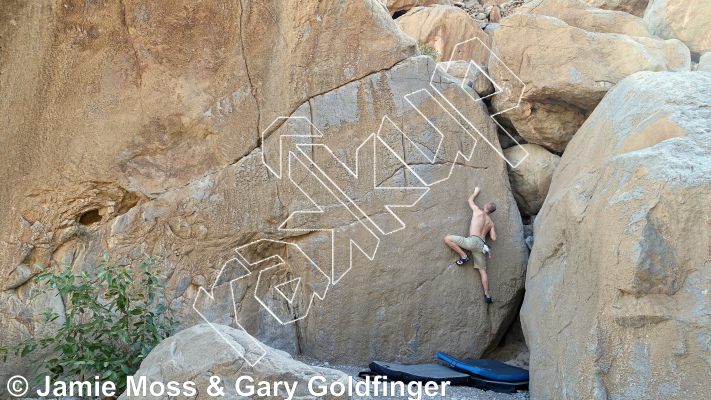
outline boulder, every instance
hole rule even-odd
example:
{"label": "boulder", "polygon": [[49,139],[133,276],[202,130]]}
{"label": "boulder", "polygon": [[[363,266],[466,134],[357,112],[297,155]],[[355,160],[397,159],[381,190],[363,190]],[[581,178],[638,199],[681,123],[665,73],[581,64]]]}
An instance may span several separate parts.
{"label": "boulder", "polygon": [[711,75],[698,72],[674,73],[639,72],[621,81],[604,98],[567,147],[553,178],[547,199],[535,221],[535,240],[527,272],[526,294],[520,316],[530,353],[531,398],[559,399],[572,398],[606,399],[613,398],[705,398],[711,387],[707,372],[711,365],[709,312],[711,283],[711,224],[708,210],[711,199],[711,124]]}
{"label": "boulder", "polygon": [[688,71],[690,67],[689,50],[678,40],[661,41],[643,37],[631,37],[613,33],[590,32],[569,25],[559,18],[530,14],[516,14],[502,20],[500,29],[494,32],[494,52],[498,57],[491,57],[489,63],[490,77],[504,89],[492,98],[492,106],[499,112],[503,112],[502,119],[505,124],[516,129],[520,135],[530,143],[539,144],[555,152],[562,152],[569,141],[607,91],[620,80],[638,71]]}
{"label": "boulder", "polygon": [[447,73],[460,80],[466,80],[466,84],[476,91],[479,96],[483,98],[493,94],[495,89],[493,83],[488,77],[488,67],[483,67],[477,68],[466,61],[452,61],[437,63]]}
{"label": "boulder", "polygon": [[509,177],[514,197],[522,214],[528,216],[536,215],[542,206],[547,194],[553,174],[560,160],[559,156],[551,153],[543,147],[533,144],[523,144],[519,146],[514,146],[504,150],[504,155],[516,168],[509,165]]}
{"label": "boulder", "polygon": [[[417,176],[399,167],[384,174],[394,185],[405,180],[415,187],[420,178],[430,182],[448,179],[433,186],[415,206],[396,210],[403,228],[385,236],[376,232],[379,242],[372,261],[359,252],[353,253],[352,269],[327,290],[324,299],[302,297],[310,292],[299,292],[296,300],[286,301],[272,288],[313,273],[296,261],[281,268],[259,270],[241,279],[236,286],[237,316],[225,275],[234,277],[236,267],[224,272],[219,268],[232,258],[238,243],[255,242],[259,239],[286,240],[298,245],[318,264],[330,265],[328,232],[290,232],[277,229],[293,213],[308,208],[309,200],[287,179],[276,179],[261,162],[278,154],[273,146],[285,134],[305,131],[296,123],[284,123],[264,141],[263,146],[235,164],[138,206],[98,232],[95,240],[108,242],[108,250],[96,243],[99,252],[109,251],[112,257],[135,253],[137,248],[161,249],[174,268],[169,282],[176,291],[173,302],[181,321],[188,326],[202,321],[192,304],[212,323],[230,324],[234,319],[261,341],[289,352],[299,352],[320,360],[364,365],[374,358],[410,363],[434,362],[436,353],[428,349],[443,348],[474,358],[493,347],[513,319],[521,299],[527,254],[518,207],[510,190],[505,164],[498,152],[483,140],[496,145],[496,127],[472,90],[447,75],[438,76],[439,89],[482,133],[469,160],[452,164],[459,150],[469,155],[474,142],[431,97],[409,98],[419,108],[415,110],[403,96],[424,89],[432,90],[428,81],[437,64],[425,55],[312,98],[292,115],[309,117],[324,137],[319,140],[353,168],[359,146],[374,132],[379,132],[394,146],[408,141],[397,133],[402,129],[428,155],[438,147],[431,137],[431,120],[445,137],[440,153],[447,156],[430,164],[412,144],[398,150]],[[482,186],[481,202],[496,201],[499,208],[493,217],[498,235],[488,267],[491,292],[495,297],[494,307],[485,305],[477,271],[453,265],[458,256],[442,242],[447,233],[465,234],[471,214],[465,194],[451,193]],[[330,213],[331,220],[289,218],[287,228],[332,228],[343,231],[359,225],[352,218]],[[255,258],[275,254],[288,261],[293,251],[277,242],[255,248]],[[180,283],[183,276],[205,275],[208,286],[217,281],[212,300],[200,293],[200,286]],[[314,157],[333,180],[344,173],[328,154],[315,151]],[[304,317],[298,324],[279,324],[268,312],[274,310]],[[366,247],[373,234],[361,229],[352,237],[360,247]],[[263,305],[253,299],[257,280],[269,286],[257,294]],[[388,116],[398,124],[381,131],[382,116]],[[351,263],[347,241],[338,263]],[[371,218],[384,217],[382,209],[364,209]],[[365,171],[374,170],[367,158],[358,162]],[[457,309],[461,318],[452,318],[442,309]],[[423,119],[418,110],[431,118]]]}
{"label": "boulder", "polygon": [[[430,7],[416,7],[396,20],[397,24],[404,33],[414,39],[430,45],[437,51],[438,55],[437,61],[444,61],[461,60],[468,61],[472,60],[481,65],[487,65],[490,52],[480,44],[490,47],[491,39],[473,19],[464,11],[458,7],[440,5]],[[482,42],[470,42],[457,46],[458,44],[478,37]]]}
{"label": "boulder", "polygon": [[439,4],[452,6],[452,0],[386,0],[388,9],[391,15],[398,13],[402,14],[403,13],[417,6],[424,6],[437,5]]}
{"label": "boulder", "polygon": [[[442,170],[416,155],[413,148],[404,151],[414,171],[425,179],[431,174],[452,174],[446,181],[433,186],[418,205],[402,213],[401,217],[407,228],[383,237],[374,263],[354,270],[340,283],[335,286],[327,301],[318,302],[307,318],[305,354],[318,359],[364,364],[375,358],[406,364],[435,362],[436,348],[445,348],[469,358],[478,358],[495,345],[515,317],[517,303],[522,295],[519,277],[524,274],[527,255],[519,212],[509,187],[507,173],[497,141],[497,130],[481,101],[473,101],[467,93],[477,97],[465,84],[466,93],[461,91],[461,82],[441,77],[447,92],[441,92],[468,117],[484,136],[478,136],[470,161],[451,167],[455,148],[468,153],[454,137],[444,150],[446,167]],[[458,257],[442,241],[447,234],[466,235],[471,212],[466,201],[467,192],[477,186],[483,188],[478,204],[494,201],[498,207],[492,218],[496,225],[498,240],[492,243],[494,256],[488,260],[489,285],[494,300],[493,307],[485,305],[478,271],[453,264]],[[434,65],[429,58],[423,57],[427,62],[403,63],[388,73],[371,79],[396,88],[399,93],[413,92],[422,87]],[[426,122],[406,107],[401,117],[397,106],[384,113],[403,120],[403,132],[422,132],[428,139],[431,134]],[[333,104],[332,98],[314,99],[314,113],[320,113],[318,106],[347,107],[349,97],[364,98],[365,83],[339,89],[338,103]],[[449,117],[435,103],[428,101],[422,109],[437,124],[448,121]],[[439,130],[448,138],[460,130],[451,125]],[[442,315],[442,310],[459,310],[457,319]],[[354,132],[344,120],[342,129],[350,137]],[[362,113],[358,125],[366,124],[370,117]],[[340,95],[356,89],[358,96]],[[385,104],[396,101],[382,95]]]}
{"label": "boulder", "polygon": [[642,18],[650,0],[583,0],[592,7],[609,10],[622,11]]}
{"label": "boulder", "polygon": [[[474,91],[445,73],[435,77],[437,93],[429,83],[438,68],[432,58],[417,56],[416,42],[402,33],[383,6],[374,1],[324,3],[313,0],[290,6],[277,1],[244,2],[235,7],[163,1],[147,4],[129,0],[101,7],[36,7],[18,3],[0,17],[2,44],[2,88],[13,96],[0,96],[0,117],[5,123],[0,151],[3,158],[0,227],[0,287],[5,288],[0,305],[0,345],[13,344],[27,336],[38,335],[47,328],[33,319],[47,308],[31,297],[35,285],[17,265],[41,264],[47,270],[65,262],[77,270],[93,268],[105,252],[112,262],[138,266],[144,252],[163,259],[170,305],[184,329],[204,321],[241,326],[265,344],[294,353],[301,352],[322,360],[364,364],[375,358],[412,363],[435,361],[435,348],[447,348],[463,356],[478,357],[495,344],[513,319],[522,298],[527,252],[519,212],[511,193],[494,123]],[[470,213],[462,188],[483,187],[481,201],[497,201],[497,239],[488,269],[494,305],[485,305],[477,271],[453,265],[456,255],[441,240],[447,233],[465,234]],[[352,178],[341,162],[354,168],[361,148],[368,163],[381,162],[372,180]],[[29,370],[29,360],[11,360],[0,369],[0,381],[13,371]],[[245,266],[234,250],[247,244],[254,265]],[[303,182],[269,169],[267,164],[302,173]],[[312,150],[298,150],[298,139],[279,141],[289,133],[299,133]],[[440,105],[444,95],[463,113],[455,117]],[[306,183],[322,189],[317,198],[304,194]],[[278,255],[285,263],[270,261],[258,262],[263,255]],[[331,241],[330,231],[339,238],[352,234],[353,256],[349,240]],[[324,172],[302,163],[309,154]],[[321,173],[339,182],[337,192]],[[366,145],[379,144],[377,159]],[[316,216],[314,201],[328,211]],[[374,190],[374,182],[393,189]],[[324,135],[316,139],[307,134],[318,131]],[[412,198],[428,191],[417,203]]]}
{"label": "boulder", "polygon": [[514,12],[549,16],[559,18],[569,25],[589,32],[616,33],[629,36],[652,37],[644,20],[622,11],[605,10],[589,6],[582,0],[533,0],[516,9]]}
{"label": "boulder", "polygon": [[[156,388],[169,382],[194,382],[197,393],[196,399],[206,399],[215,398],[208,395],[211,377],[219,377],[225,396],[218,396],[227,400],[244,399],[235,391],[236,380],[241,377],[250,377],[252,381],[242,381],[241,390],[247,390],[246,384],[254,386],[256,390],[261,382],[268,382],[271,390],[268,397],[274,399],[282,399],[291,398],[285,387],[280,383],[274,392],[276,382],[287,382],[290,386],[296,383],[292,398],[334,399],[350,399],[347,393],[343,396],[335,396],[330,393],[322,397],[313,396],[308,390],[309,380],[316,376],[325,378],[314,383],[314,388],[339,382],[348,387],[348,375],[338,370],[308,365],[294,359],[287,353],[262,344],[255,343],[245,331],[218,324],[210,325],[205,323],[193,326],[163,341],[148,354],[133,377],[136,382],[145,377],[146,387],[154,384]],[[155,396],[128,395],[125,391],[118,399],[155,400],[174,398],[166,393]],[[238,353],[243,354],[247,353],[263,358],[252,367]]]}
{"label": "boulder", "polygon": [[699,56],[703,53],[711,51],[711,8],[705,1],[683,0],[670,1],[662,0],[652,0],[644,15],[644,20],[648,23],[650,32],[661,37],[679,39],[688,46],[693,55]]}
{"label": "boulder", "polygon": [[702,55],[701,56],[697,67],[697,71],[700,71],[707,72],[711,73],[711,52],[709,52]]}
{"label": "boulder", "polygon": [[502,148],[505,149],[522,144],[527,144],[526,140],[524,139],[514,131],[513,134],[507,131],[499,130],[498,136],[499,142]]}
{"label": "boulder", "polygon": [[494,6],[491,11],[489,17],[489,21],[492,23],[499,23],[501,19],[501,12],[499,7],[498,6]]}
{"label": "boulder", "polygon": [[489,23],[491,24],[487,24],[484,30],[488,35],[493,36],[493,32],[500,28],[500,24],[498,23]]}

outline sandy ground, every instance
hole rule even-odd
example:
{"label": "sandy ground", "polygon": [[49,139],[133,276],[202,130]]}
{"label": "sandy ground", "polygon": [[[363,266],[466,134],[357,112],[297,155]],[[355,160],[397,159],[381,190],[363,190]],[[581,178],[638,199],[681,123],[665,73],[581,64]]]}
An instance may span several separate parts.
{"label": "sandy ground", "polygon": [[[445,390],[445,395],[431,396],[427,396],[423,394],[420,400],[440,399],[457,400],[521,400],[530,398],[528,391],[519,391],[515,393],[508,394],[496,393],[492,391],[486,391],[471,387],[463,386],[447,386]],[[303,357],[297,357],[298,360],[310,365],[336,369],[354,377],[354,381],[364,381],[357,376],[360,371],[368,370],[368,368],[342,365],[331,365]],[[381,400],[407,400],[408,396],[380,396],[361,397],[364,399]]]}

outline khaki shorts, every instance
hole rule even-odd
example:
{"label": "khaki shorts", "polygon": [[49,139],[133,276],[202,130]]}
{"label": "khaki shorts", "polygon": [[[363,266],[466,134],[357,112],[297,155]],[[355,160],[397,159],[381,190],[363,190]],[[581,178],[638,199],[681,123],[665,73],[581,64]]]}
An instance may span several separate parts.
{"label": "khaki shorts", "polygon": [[485,243],[482,239],[477,236],[470,236],[466,237],[455,235],[449,235],[453,243],[464,249],[471,251],[472,255],[473,266],[478,269],[486,271],[486,256],[483,252],[483,250]]}

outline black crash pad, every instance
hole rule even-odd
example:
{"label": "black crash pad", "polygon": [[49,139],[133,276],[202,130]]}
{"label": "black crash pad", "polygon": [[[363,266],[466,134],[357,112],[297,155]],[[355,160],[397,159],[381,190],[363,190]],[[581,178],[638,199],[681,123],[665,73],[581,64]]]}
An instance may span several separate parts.
{"label": "black crash pad", "polygon": [[468,374],[456,371],[443,365],[437,364],[403,365],[376,361],[372,361],[369,366],[370,370],[379,375],[383,375],[388,377],[388,379],[407,382],[415,381],[440,383],[446,381],[450,382],[450,385],[467,385],[471,379]]}

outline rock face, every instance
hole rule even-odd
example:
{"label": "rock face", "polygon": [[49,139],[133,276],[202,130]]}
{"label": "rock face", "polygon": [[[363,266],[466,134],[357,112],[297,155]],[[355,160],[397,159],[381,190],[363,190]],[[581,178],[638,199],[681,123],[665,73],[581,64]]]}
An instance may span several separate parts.
{"label": "rock face", "polygon": [[577,398],[704,398],[711,388],[708,378],[711,356],[709,347],[711,270],[711,226],[708,210],[711,199],[711,124],[711,75],[702,72],[663,73],[639,72],[621,81],[601,102],[570,143],[555,174],[545,203],[535,222],[535,241],[527,272],[526,297],[520,315],[531,356],[532,397],[550,399]]}
{"label": "rock face", "polygon": [[549,16],[559,18],[567,24],[590,32],[611,33],[617,33],[629,36],[652,37],[644,20],[629,14],[627,12],[598,9],[585,4],[582,0],[533,0],[517,9],[516,13],[524,13]]}
{"label": "rock face", "polygon": [[[500,29],[494,31],[494,51],[498,58],[492,56],[489,62],[491,77],[505,89],[492,98],[492,106],[499,112],[509,110],[502,115],[504,123],[515,128],[521,136],[530,143],[538,144],[556,152],[562,152],[569,141],[607,91],[616,83],[635,72],[644,70],[659,71],[677,71],[690,69],[689,50],[678,40],[662,41],[641,37],[632,37],[611,33],[589,32],[569,25],[557,18],[530,14],[516,14],[502,20]],[[515,109],[521,92],[522,96],[519,107]]]}
{"label": "rock face", "polygon": [[[453,262],[457,257],[444,243],[437,244],[447,233],[466,234],[471,213],[464,196],[454,195],[440,185],[434,185],[417,207],[402,213],[401,218],[408,228],[382,238],[375,263],[371,267],[354,269],[343,283],[335,286],[331,300],[318,303],[307,319],[308,329],[305,353],[319,359],[331,359],[363,363],[379,355],[408,364],[433,361],[438,346],[477,357],[494,344],[511,322],[521,295],[519,277],[525,274],[526,251],[519,214],[510,191],[506,170],[496,139],[496,127],[485,113],[482,102],[473,102],[461,88],[461,82],[445,80],[441,92],[466,115],[470,116],[487,139],[480,137],[469,162],[451,169],[451,164],[442,169],[432,165],[411,147],[404,152],[414,171],[428,181],[452,172],[444,186],[473,189],[477,185],[483,188],[481,204],[494,200],[499,207],[494,217],[500,239],[495,242],[493,250],[497,255],[489,260],[488,268],[495,307],[484,305],[478,272],[472,269],[457,267]],[[388,86],[405,85],[396,92],[415,92],[435,67],[430,58],[424,57],[413,63],[399,65],[387,74],[371,77],[372,81]],[[427,114],[436,115],[435,124],[446,123],[445,161],[454,159],[456,149],[468,155],[470,141],[442,112],[434,102],[428,100],[420,108]],[[398,100],[382,98],[385,104],[395,102],[396,108],[388,108],[387,114],[403,120],[402,131],[430,137],[428,124],[406,106],[402,115],[398,112]],[[338,91],[339,107],[346,107],[348,99],[358,93],[357,98],[363,98],[368,90],[365,81],[359,86],[353,84]],[[375,128],[380,121],[364,111],[358,123]],[[443,309],[458,309],[462,319],[437,318]],[[326,107],[334,98],[326,98],[314,100],[314,116],[321,112],[318,106]],[[402,241],[414,244],[403,251]],[[425,152],[435,148],[430,141]],[[421,246],[431,240],[434,246]],[[465,86],[467,92],[475,96],[474,92]],[[493,149],[486,141],[497,145]]]}
{"label": "rock face", "polygon": [[[296,382],[294,398],[334,399],[351,397],[346,395],[337,397],[330,394],[322,397],[315,397],[308,391],[308,381],[316,375],[325,378],[315,383],[319,385],[329,385],[334,382],[341,382],[347,385],[348,377],[345,373],[333,369],[310,366],[295,360],[287,353],[262,344],[259,348],[244,331],[221,325],[199,324],[183,331],[163,341],[149,353],[134,376],[136,380],[145,377],[148,386],[155,382],[167,383],[173,381],[182,383],[188,381],[194,382],[198,394],[195,399],[211,399],[207,390],[210,386],[210,377],[219,376],[224,388],[224,399],[244,399],[236,392],[235,383],[238,378],[246,376],[253,378],[251,385],[257,387],[257,382],[269,382],[274,389],[274,382],[287,382],[291,385]],[[246,363],[234,350],[263,356],[263,360],[253,366]],[[165,394],[157,396],[142,396],[133,394],[129,397],[125,391],[118,399],[146,399],[157,400],[173,398]],[[289,396],[283,385],[279,385],[277,393],[271,392],[269,398],[286,400]],[[242,387],[245,391],[247,382],[243,382]]]}
{"label": "rock face", "polygon": [[[383,7],[373,0],[325,7],[313,1],[289,8],[277,1],[253,2],[227,7],[212,3],[158,1],[147,4],[131,0],[109,4],[80,6],[18,3],[3,5],[0,27],[2,49],[0,86],[6,95],[0,96],[1,140],[0,199],[5,206],[0,214],[0,285],[3,289],[0,306],[1,346],[45,330],[35,322],[44,310],[32,308],[30,288],[23,284],[37,271],[28,266],[38,263],[47,266],[65,262],[83,265],[95,262],[97,247],[110,245],[95,233],[137,206],[197,180],[206,173],[222,169],[256,150],[260,132],[279,115],[287,115],[313,96],[389,67],[416,53],[416,43],[401,32]],[[202,221],[172,220],[170,236],[183,239],[213,236]],[[186,261],[181,268],[190,287],[191,276],[208,275],[208,261]],[[152,254],[164,250],[155,238],[140,246],[136,237],[135,250],[142,246]],[[30,377],[32,369],[23,362],[8,369]]]}
{"label": "rock face", "polygon": [[509,177],[514,197],[522,214],[529,216],[536,215],[539,211],[547,195],[553,174],[560,160],[559,156],[551,153],[541,146],[530,144],[519,145],[504,150],[505,157],[517,168],[509,167]]}
{"label": "rock face", "polygon": [[[492,291],[499,298],[492,309],[482,302],[477,271],[454,266],[455,254],[439,241],[448,233],[465,233],[470,212],[464,196],[454,196],[441,185],[433,185],[420,203],[398,214],[406,228],[381,237],[373,262],[356,253],[352,270],[327,292],[325,300],[314,302],[307,316],[297,324],[281,326],[248,295],[257,277],[242,280],[235,291],[239,304],[237,319],[261,340],[323,360],[363,364],[377,357],[408,363],[433,361],[438,346],[477,357],[496,341],[510,323],[520,298],[526,258],[520,217],[510,190],[504,160],[480,138],[470,161],[452,169],[451,161],[459,150],[469,155],[473,141],[465,136],[432,99],[410,99],[427,115],[433,115],[436,125],[446,137],[441,152],[446,155],[443,165],[431,165],[412,145],[400,150],[416,174],[429,182],[445,178],[452,171],[446,186],[472,188],[477,185],[485,189],[481,202],[496,201],[500,204],[493,221],[501,225],[493,251],[500,256],[491,259],[489,268]],[[135,213],[127,213],[119,224],[130,240],[119,239],[128,246],[134,237],[143,237],[167,247],[166,241],[146,231],[143,214],[158,215],[157,224],[167,230],[169,221],[206,220],[219,216],[203,241],[222,240],[212,236],[267,238],[280,240],[289,236],[318,262],[330,260],[327,234],[296,235],[276,229],[293,212],[304,208],[309,203],[288,181],[275,179],[262,165],[262,153],[255,152],[235,165],[138,208]],[[429,73],[436,69],[433,60],[424,56],[406,61],[385,72],[378,73],[312,99],[293,115],[312,115],[314,126],[324,134],[323,142],[336,154],[343,154],[351,167],[355,162],[355,151],[372,132],[379,132],[382,114],[403,122],[397,127],[425,145],[420,151],[435,153],[437,144],[430,139],[431,126],[405,100],[403,95],[428,87]],[[495,144],[496,128],[477,101],[473,103],[459,82],[444,77],[440,90],[455,104],[467,106],[461,112],[472,117],[490,142]],[[234,252],[234,238],[225,243],[204,249],[202,244],[188,245],[191,259],[220,267]],[[231,324],[230,285],[224,284],[215,289],[215,304],[199,304],[199,309],[214,322]],[[290,305],[267,292],[265,302],[298,315],[306,309],[308,300]],[[272,287],[306,273],[292,267],[274,272],[270,277]],[[182,295],[184,321],[197,317],[190,307],[198,287],[189,286]],[[323,154],[313,156],[322,159],[329,176],[338,177],[343,172]],[[417,177],[400,169],[385,175],[408,181],[414,188]],[[463,319],[440,318],[442,308],[465,310]],[[183,211],[198,192],[201,198],[196,212],[186,219]],[[286,259],[290,250],[274,245],[260,250],[263,255],[280,254]],[[349,229],[358,223],[347,219],[330,221],[335,229]],[[217,269],[201,269],[208,282],[222,281]],[[266,147],[293,128],[285,125],[264,142]],[[364,230],[355,236],[360,246],[371,237]],[[396,133],[388,143],[404,142]],[[116,230],[100,234],[118,239]],[[436,248],[417,245],[430,240]],[[337,261],[348,262],[347,250]],[[246,218],[247,210],[260,218]],[[375,209],[368,214],[382,217]],[[404,249],[401,243],[413,243]]]}
{"label": "rock face", "polygon": [[[1,346],[53,329],[38,322],[48,303],[31,300],[33,263],[49,268],[65,262],[79,269],[92,267],[106,251],[114,262],[137,265],[145,252],[164,259],[171,306],[185,329],[205,320],[242,327],[268,345],[330,361],[365,363],[374,358],[411,363],[435,360],[436,350],[446,348],[465,357],[478,357],[497,342],[514,317],[521,300],[527,255],[518,208],[512,196],[495,126],[475,92],[447,74],[435,77],[437,93],[429,83],[437,69],[433,59],[417,56],[416,43],[400,31],[384,7],[376,1],[342,2],[302,2],[290,8],[279,2],[244,2],[231,8],[207,4],[124,1],[101,8],[13,5],[13,24],[3,12],[0,26],[4,56],[0,60],[2,90],[16,95],[0,97],[0,117],[5,123],[0,151],[3,159],[0,226],[0,287],[4,288],[0,310]],[[488,271],[495,304],[485,305],[477,271],[453,265],[456,256],[441,240],[448,233],[465,234],[470,213],[463,188],[483,187],[481,202],[496,201],[497,239]],[[359,150],[371,165],[378,160],[378,175],[360,181],[352,177],[339,161],[354,169]],[[0,391],[9,372],[32,375],[28,360],[11,360],[0,369]],[[427,93],[446,97],[470,119],[455,118]],[[343,240],[331,249],[331,233],[340,239],[349,234],[360,249]],[[299,180],[267,169],[267,163],[298,175]],[[299,322],[282,324],[272,316],[300,316]],[[482,133],[474,138],[464,127],[471,123]],[[286,263],[257,262],[275,254]],[[235,248],[247,245],[247,253],[236,259]],[[318,209],[327,210],[323,216],[298,212]],[[284,139],[283,149],[280,140],[288,134],[301,134],[301,139]],[[62,302],[50,304],[61,314]],[[324,175],[338,184],[338,193]],[[296,144],[315,146],[300,151]]]}
{"label": "rock face", "polygon": [[427,6],[440,4],[443,5],[452,5],[451,0],[387,0],[387,7],[391,15],[399,12],[400,13],[405,12],[416,6]]}
{"label": "rock face", "polygon": [[[457,7],[438,5],[440,6],[414,8],[404,15],[396,20],[397,24],[406,35],[430,45],[436,50],[439,56],[437,61],[463,60],[468,61],[473,60],[480,65],[486,65],[490,54],[480,43],[490,47],[490,38],[470,17],[467,13]],[[474,38],[479,38],[481,42],[473,42],[459,46],[455,45]]]}
{"label": "rock face", "polygon": [[688,0],[667,1],[663,0],[652,0],[644,15],[644,20],[649,24],[649,28],[652,33],[663,38],[672,38],[679,39],[687,45],[693,54],[697,56],[703,53],[711,51],[711,9],[707,2]]}
{"label": "rock face", "polygon": [[[35,196],[36,204],[2,214],[2,232],[3,277],[21,263],[48,262],[48,252],[22,243],[42,241],[56,247],[61,238],[48,235],[49,226],[69,227],[87,211],[95,209],[104,222],[125,212],[137,203],[184,185],[213,168],[222,167],[255,150],[260,132],[278,116],[288,115],[309,98],[392,65],[416,53],[416,44],[399,30],[376,1],[368,1],[320,9],[316,2],[307,2],[290,11],[275,1],[245,4],[243,9],[185,3],[194,18],[210,22],[198,24],[181,16],[185,9],[178,2],[156,2],[149,10],[137,2],[126,1],[126,10],[118,4],[100,9],[31,7],[18,3],[3,18],[13,15],[12,22],[3,20],[3,89],[18,96],[0,99],[0,115],[7,116],[2,157],[16,169],[2,168],[4,204],[23,204],[27,195]],[[56,76],[51,88],[40,87],[41,77]],[[37,35],[36,48],[25,48],[29,33]],[[38,21],[49,24],[39,33],[31,27]],[[323,44],[350,38],[334,49]],[[303,29],[317,30],[319,35],[300,35]],[[52,60],[38,61],[51,48]],[[43,159],[42,165],[23,161]],[[46,105],[32,100],[42,96]],[[283,33],[267,35],[264,30]]]}
{"label": "rock face", "polygon": [[588,4],[593,7],[609,10],[622,11],[638,17],[643,17],[645,11],[649,3],[649,0],[583,0]]}

